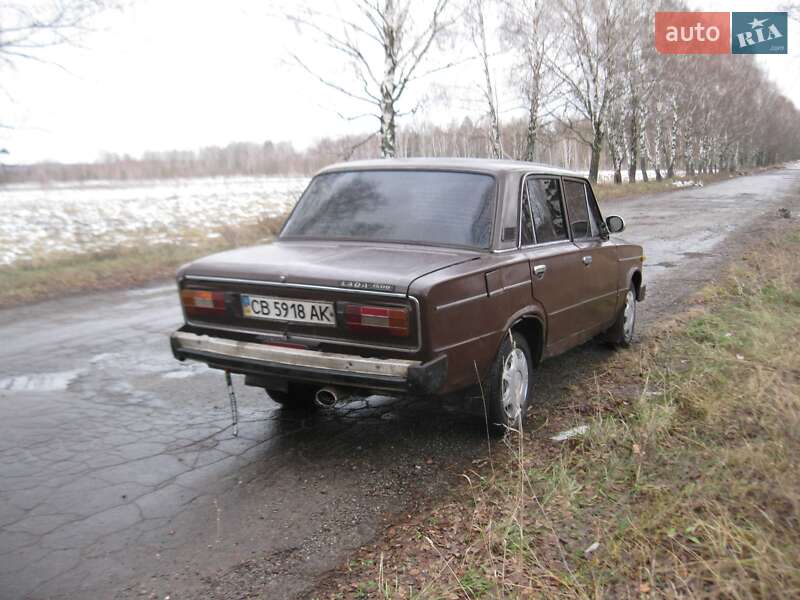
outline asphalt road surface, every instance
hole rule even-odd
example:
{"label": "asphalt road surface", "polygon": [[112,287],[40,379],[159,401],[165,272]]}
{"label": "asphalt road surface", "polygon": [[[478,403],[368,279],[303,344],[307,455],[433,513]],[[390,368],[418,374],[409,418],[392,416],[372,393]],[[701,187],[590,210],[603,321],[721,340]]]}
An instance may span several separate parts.
{"label": "asphalt road surface", "polygon": [[[385,523],[412,511],[459,483],[461,469],[486,453],[483,424],[454,406],[373,397],[304,418],[282,410],[261,392],[240,385],[241,436],[233,438],[222,374],[195,364],[179,364],[170,355],[167,336],[181,321],[174,286],[162,286],[68,298],[0,312],[0,598],[237,598],[249,593],[270,599],[302,596],[324,572],[344,561],[349,551],[375,538]],[[628,227],[621,237],[646,246],[648,299],[641,307],[640,335],[647,335],[647,322],[680,308],[682,299],[710,278],[745,236],[758,235],[758,224],[776,216],[778,207],[799,208],[800,163],[792,167],[659,196],[607,204],[603,210],[623,215]],[[557,397],[572,378],[589,374],[606,359],[610,350],[592,342],[537,370],[538,400]]]}

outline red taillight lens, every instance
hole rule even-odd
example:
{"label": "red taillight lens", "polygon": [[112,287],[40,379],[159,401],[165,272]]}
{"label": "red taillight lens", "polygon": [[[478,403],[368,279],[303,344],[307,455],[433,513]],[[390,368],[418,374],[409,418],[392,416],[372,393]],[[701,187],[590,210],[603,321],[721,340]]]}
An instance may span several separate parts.
{"label": "red taillight lens", "polygon": [[183,307],[187,314],[217,314],[225,311],[225,301],[223,292],[183,289],[180,294]]}
{"label": "red taillight lens", "polygon": [[345,323],[350,330],[374,333],[381,333],[394,336],[403,337],[409,335],[409,310],[405,308],[393,308],[357,305],[350,304],[345,307]]}

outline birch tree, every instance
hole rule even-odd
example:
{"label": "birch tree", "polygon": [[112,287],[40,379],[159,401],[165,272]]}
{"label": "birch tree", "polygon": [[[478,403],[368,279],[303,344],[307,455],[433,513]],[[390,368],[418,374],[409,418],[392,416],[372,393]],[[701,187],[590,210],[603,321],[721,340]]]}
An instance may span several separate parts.
{"label": "birch tree", "polygon": [[524,151],[517,153],[523,160],[534,161],[536,156],[536,143],[541,121],[541,113],[548,102],[553,91],[551,78],[547,77],[549,73],[547,58],[554,50],[554,33],[552,14],[546,10],[548,5],[545,0],[505,0],[503,20],[501,31],[506,45],[517,54],[510,78],[512,85],[520,91],[525,104],[527,123],[525,138]]}
{"label": "birch tree", "polygon": [[626,149],[627,140],[625,134],[625,111],[619,98],[615,98],[610,104],[606,119],[607,143],[612,163],[613,173],[613,180],[615,184],[622,184],[622,175],[621,170],[627,154]]}
{"label": "birch tree", "polygon": [[471,41],[477,53],[482,69],[482,80],[481,91],[486,108],[487,128],[490,156],[494,158],[502,158],[503,150],[497,105],[498,101],[490,65],[490,57],[487,44],[485,8],[484,0],[469,0],[467,12],[467,19],[469,23],[469,33]]}
{"label": "birch tree", "polygon": [[625,114],[625,118],[627,129],[626,133],[628,160],[628,181],[632,184],[636,179],[636,170],[640,152],[641,144],[641,136],[643,124],[641,117],[642,100],[640,97],[640,88],[634,81],[635,76],[629,72],[625,85],[625,94],[624,92],[626,110]]}
{"label": "birch tree", "polygon": [[396,154],[398,116],[402,115],[399,109],[411,82],[438,69],[425,69],[425,64],[437,42],[453,22],[446,13],[450,0],[433,0],[429,2],[410,0],[352,0],[347,10],[334,14],[306,6],[289,10],[286,15],[300,30],[312,34],[319,44],[336,53],[344,62],[342,71],[336,74],[323,74],[300,54],[292,53],[294,62],[325,86],[338,92],[350,100],[366,105],[370,112],[352,117],[373,116],[379,123],[381,156],[393,158]]}
{"label": "birch tree", "polygon": [[[560,118],[579,140],[591,149],[589,177],[593,182],[597,181],[605,131],[606,112],[616,90],[613,89],[614,73],[620,49],[620,40],[625,39],[618,30],[625,8],[624,0],[559,0],[560,14],[567,39],[560,57],[550,59],[550,65],[564,86],[565,104]],[[588,135],[584,130],[582,123],[588,125]]]}
{"label": "birch tree", "polygon": [[663,104],[660,99],[655,102],[654,107],[655,116],[654,123],[654,136],[655,134],[654,144],[653,165],[657,182],[663,179],[661,170],[664,142],[662,122],[663,114]]}

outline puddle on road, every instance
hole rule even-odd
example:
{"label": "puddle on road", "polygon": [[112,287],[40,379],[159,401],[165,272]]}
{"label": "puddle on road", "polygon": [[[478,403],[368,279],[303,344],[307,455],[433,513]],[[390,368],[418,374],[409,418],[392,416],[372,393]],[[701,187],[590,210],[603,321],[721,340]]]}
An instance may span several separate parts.
{"label": "puddle on road", "polygon": [[159,294],[177,290],[175,283],[161,286],[153,287],[139,288],[125,291],[125,295],[131,297],[139,297]]}
{"label": "puddle on road", "polygon": [[68,387],[76,378],[85,373],[85,369],[76,369],[67,371],[32,374],[24,374],[0,379],[0,390],[11,391],[52,392],[61,391],[65,391]]}
{"label": "puddle on road", "polygon": [[207,364],[196,362],[179,365],[179,368],[163,373],[162,377],[166,379],[184,379],[198,375],[210,370]]}
{"label": "puddle on road", "polygon": [[720,255],[706,252],[682,252],[681,255],[687,258],[693,259],[700,258],[712,258]]}
{"label": "puddle on road", "polygon": [[161,348],[157,353],[145,348],[140,350],[122,353],[116,352],[107,352],[94,355],[88,360],[94,371],[116,371],[120,365],[125,365],[125,372],[127,376],[145,375],[160,375],[170,379],[175,378],[179,379],[193,376],[203,372],[208,369],[204,363],[178,363],[167,349]]}
{"label": "puddle on road", "polygon": [[92,365],[103,362],[109,362],[117,359],[123,355],[116,353],[102,353],[93,356],[89,361]]}

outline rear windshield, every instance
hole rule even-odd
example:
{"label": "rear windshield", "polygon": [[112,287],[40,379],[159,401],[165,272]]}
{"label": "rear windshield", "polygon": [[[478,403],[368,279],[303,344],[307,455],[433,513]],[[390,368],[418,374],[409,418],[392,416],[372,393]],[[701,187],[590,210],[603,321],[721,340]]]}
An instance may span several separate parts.
{"label": "rear windshield", "polygon": [[322,174],[313,179],[281,233],[281,238],[342,239],[405,242],[486,248],[490,245],[495,196],[495,182],[492,176],[471,173],[397,170],[393,171],[357,171]]}

